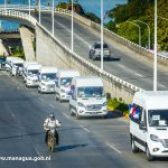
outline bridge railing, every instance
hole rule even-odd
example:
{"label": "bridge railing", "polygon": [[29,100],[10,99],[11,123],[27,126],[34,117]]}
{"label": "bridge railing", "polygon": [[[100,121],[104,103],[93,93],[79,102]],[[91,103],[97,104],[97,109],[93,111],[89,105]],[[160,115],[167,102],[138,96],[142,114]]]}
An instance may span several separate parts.
{"label": "bridge railing", "polygon": [[28,13],[22,12],[15,10],[0,10],[0,15],[3,16],[12,17],[25,20],[30,22],[31,23],[35,26],[36,26],[37,20],[33,17],[28,15]]}

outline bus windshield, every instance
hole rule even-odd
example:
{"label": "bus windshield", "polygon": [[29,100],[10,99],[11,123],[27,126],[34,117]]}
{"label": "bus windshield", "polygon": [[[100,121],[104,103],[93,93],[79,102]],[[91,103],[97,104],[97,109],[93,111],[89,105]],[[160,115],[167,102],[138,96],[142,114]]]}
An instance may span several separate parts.
{"label": "bus windshield", "polygon": [[77,93],[79,98],[80,97],[102,97],[104,93],[103,92],[103,87],[79,87]]}
{"label": "bus windshield", "polygon": [[154,127],[159,127],[168,126],[168,110],[149,110],[149,126]]}

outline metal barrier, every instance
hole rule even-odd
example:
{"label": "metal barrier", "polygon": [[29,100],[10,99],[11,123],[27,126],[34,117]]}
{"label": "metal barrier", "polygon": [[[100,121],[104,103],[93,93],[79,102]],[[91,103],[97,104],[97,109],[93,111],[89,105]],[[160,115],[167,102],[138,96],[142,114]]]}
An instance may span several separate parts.
{"label": "metal barrier", "polygon": [[37,22],[37,20],[33,17],[28,15],[27,13],[14,10],[0,10],[0,15],[3,16],[11,17],[14,18],[12,17],[16,18],[28,21],[29,22],[35,26],[36,26]]}

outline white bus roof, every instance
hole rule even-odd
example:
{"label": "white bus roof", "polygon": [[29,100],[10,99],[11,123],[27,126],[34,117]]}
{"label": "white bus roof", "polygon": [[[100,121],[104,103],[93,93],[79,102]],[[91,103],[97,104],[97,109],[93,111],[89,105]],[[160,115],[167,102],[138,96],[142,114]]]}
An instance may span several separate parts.
{"label": "white bus roof", "polygon": [[78,87],[103,87],[103,83],[101,78],[94,76],[90,76],[86,77],[77,77],[73,79],[72,84],[76,85]]}
{"label": "white bus roof", "polygon": [[21,58],[17,57],[8,57],[6,58],[7,62],[14,62],[15,60],[17,61],[21,60],[19,61],[25,61]]}
{"label": "white bus roof", "polygon": [[38,70],[41,68],[41,65],[37,64],[29,64],[31,65],[27,65],[27,70],[35,70],[33,69]]}
{"label": "white bus roof", "polygon": [[57,71],[58,71],[56,67],[44,67],[44,66],[40,68],[40,73],[57,73]]}
{"label": "white bus roof", "polygon": [[61,78],[64,77],[75,77],[80,76],[79,72],[75,70],[58,70],[57,76]]}
{"label": "white bus roof", "polygon": [[34,61],[25,61],[24,63],[24,67],[28,66],[29,65],[37,65],[38,63]]}
{"label": "white bus roof", "polygon": [[23,59],[16,59],[18,58],[11,60],[11,63],[15,64],[20,63],[22,63],[23,65],[24,61]]}
{"label": "white bus roof", "polygon": [[141,91],[143,92],[139,92],[135,93],[134,100],[133,98],[133,103],[137,104],[148,109],[168,109],[168,91],[156,91],[158,92],[150,91]]}

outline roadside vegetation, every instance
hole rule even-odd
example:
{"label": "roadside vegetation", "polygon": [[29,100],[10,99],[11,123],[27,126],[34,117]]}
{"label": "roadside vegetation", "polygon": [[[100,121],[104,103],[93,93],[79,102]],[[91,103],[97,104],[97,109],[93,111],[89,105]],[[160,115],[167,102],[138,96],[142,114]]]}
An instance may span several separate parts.
{"label": "roadside vegetation", "polygon": [[[134,22],[139,25],[140,25],[142,33],[142,45],[143,47],[147,47],[148,43],[148,31],[147,26],[135,20],[139,20],[142,21],[146,23],[150,26],[151,32],[151,48],[153,48],[154,26],[154,0],[128,0],[128,3],[123,5],[119,5],[115,8],[108,12],[110,13],[108,14],[111,19],[112,20],[108,23],[106,25],[107,28],[128,39],[136,43],[138,43],[139,39],[138,32],[138,28],[134,25],[133,25],[128,21]],[[163,0],[159,0],[158,3],[158,39],[159,49],[162,50],[168,50],[168,19],[167,21],[162,19],[161,17],[168,18],[168,11],[167,13],[168,7],[168,1]]]}
{"label": "roadside vegetation", "polygon": [[11,47],[10,52],[11,50],[11,55],[16,57],[20,57],[24,59],[25,57],[24,53],[23,48],[22,46],[14,46],[16,47]]}
{"label": "roadside vegetation", "polygon": [[129,113],[128,103],[127,105],[125,102],[121,99],[123,98],[116,99],[118,98],[108,98],[107,104],[108,110],[114,112],[118,112],[123,113],[121,114],[125,117],[128,117]]}
{"label": "roadside vegetation", "polygon": [[[139,30],[135,25],[131,24],[131,22],[135,22],[137,24],[141,27],[141,40],[142,46],[148,48],[148,30],[146,25],[136,20],[138,20],[142,21],[146,23],[150,26],[151,34],[151,44],[150,48],[153,49],[154,33],[154,0],[128,0],[127,4],[117,5],[117,7],[107,12],[108,17],[109,15],[110,21],[104,25],[110,30],[138,44],[139,42]],[[158,49],[168,51],[168,20],[164,20],[162,17],[166,18],[168,19],[168,1],[164,0],[159,0],[158,3]],[[100,23],[100,18],[95,15],[94,13],[90,12],[91,13],[86,13],[83,8],[80,4],[80,0],[74,0],[74,11],[79,14],[89,19],[98,23]],[[55,7],[71,10],[71,0],[67,0],[67,2],[61,2]]]}
{"label": "roadside vegetation", "polygon": [[[100,18],[95,15],[94,13],[90,12],[85,12],[85,11],[82,6],[81,6],[79,1],[78,0],[74,0],[74,11],[80,15],[89,19],[97,23],[100,23]],[[71,10],[71,0],[66,1],[68,2],[62,2],[58,3],[58,6],[57,4],[56,8],[60,8],[64,9]]]}

